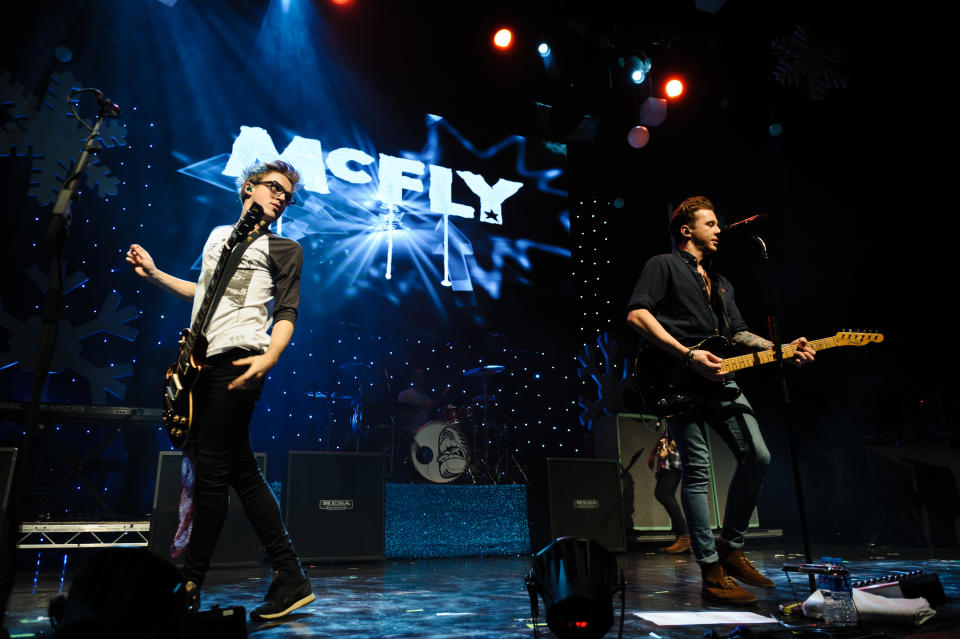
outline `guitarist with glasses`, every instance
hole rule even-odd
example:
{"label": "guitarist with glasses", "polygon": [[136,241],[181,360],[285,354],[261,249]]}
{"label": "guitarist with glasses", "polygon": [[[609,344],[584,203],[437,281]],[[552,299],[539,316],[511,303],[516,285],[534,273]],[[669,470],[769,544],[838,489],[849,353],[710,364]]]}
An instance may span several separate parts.
{"label": "guitarist with glasses", "polygon": [[[687,520],[691,544],[702,574],[701,597],[720,604],[750,604],[758,599],[733,580],[764,588],[775,588],[774,583],[759,572],[743,554],[744,537],[771,458],[750,405],[728,373],[722,372],[723,357],[698,344],[711,337],[724,337],[742,351],[757,351],[774,348],[771,342],[748,331],[735,302],[733,288],[727,280],[712,269],[711,258],[717,253],[721,230],[712,204],[705,196],[685,199],[671,216],[670,231],[678,250],[651,258],[643,268],[628,305],[627,321],[644,339],[655,354],[669,360],[672,368],[682,367],[690,383],[684,391],[697,399],[674,414],[668,422],[669,434],[678,446],[682,467],[681,503]],[[706,438],[706,427],[712,427],[734,454],[738,463],[729,487],[720,537],[715,540],[710,527],[707,496],[711,455]],[[793,341],[794,353],[787,361],[800,366],[814,360],[814,351],[803,337]]]}
{"label": "guitarist with glasses", "polygon": [[[199,313],[203,314],[201,341],[206,344],[205,351],[188,359],[198,359],[199,374],[189,389],[189,420],[181,417],[189,434],[184,434],[185,453],[194,457],[195,493],[192,529],[185,557],[184,582],[178,594],[190,610],[200,609],[200,591],[227,514],[229,486],[234,486],[251,523],[270,555],[274,575],[263,605],[250,612],[255,621],[279,618],[315,599],[283,521],[277,502],[260,472],[249,440],[249,424],[266,375],[290,342],[297,317],[303,251],[297,241],[277,236],[266,229],[292,202],[301,178],[293,166],[281,161],[247,167],[237,184],[244,222],[262,209],[262,219],[230,250],[232,226],[215,227],[204,245],[201,274],[197,283],[176,278],[158,269],[149,253],[140,245],[132,244],[125,258],[139,276],[179,298],[193,302],[192,327]],[[209,300],[204,297],[218,280],[223,280]],[[239,258],[222,270],[227,254]]]}

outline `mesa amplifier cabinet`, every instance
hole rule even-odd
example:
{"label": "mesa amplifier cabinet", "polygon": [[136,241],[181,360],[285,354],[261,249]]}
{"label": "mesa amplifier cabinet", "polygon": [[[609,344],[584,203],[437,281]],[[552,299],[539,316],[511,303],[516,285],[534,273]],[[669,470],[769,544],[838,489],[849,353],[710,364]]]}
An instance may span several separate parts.
{"label": "mesa amplifier cabinet", "polygon": [[558,537],[573,536],[593,539],[612,552],[626,551],[618,463],[616,459],[592,459],[548,458],[534,463],[531,467],[528,489],[528,513],[530,525],[531,552],[537,552]]}
{"label": "mesa amplifier cabinet", "polygon": [[384,507],[385,495],[384,474],[385,462],[383,453],[339,452],[314,452],[290,451],[289,456],[285,510],[287,527],[299,556],[305,561],[375,561],[384,559]]}
{"label": "mesa amplifier cabinet", "polygon": [[10,447],[0,447],[0,522],[3,522],[11,499],[17,499],[17,496],[11,494],[16,463],[18,449]]}
{"label": "mesa amplifier cabinet", "polygon": [[[170,547],[179,524],[178,510],[181,488],[182,451],[161,451],[159,455],[155,487],[148,549],[158,556],[171,560]],[[228,498],[228,513],[211,561],[211,567],[235,567],[260,566],[262,546],[257,535],[248,521],[237,493],[231,486]],[[262,474],[266,472],[266,453],[254,453]],[[173,560],[180,568],[184,565],[185,553]]]}

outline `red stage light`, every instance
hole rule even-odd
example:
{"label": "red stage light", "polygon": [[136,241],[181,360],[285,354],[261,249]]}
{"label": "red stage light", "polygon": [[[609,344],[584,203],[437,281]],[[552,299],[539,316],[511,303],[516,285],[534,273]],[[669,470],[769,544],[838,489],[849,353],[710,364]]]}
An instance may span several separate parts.
{"label": "red stage light", "polygon": [[665,85],[665,92],[668,98],[677,98],[683,93],[684,89],[683,83],[680,79],[674,78],[668,81]]}
{"label": "red stage light", "polygon": [[496,47],[500,49],[505,50],[511,47],[513,42],[513,36],[512,31],[508,28],[501,28],[493,35],[493,42]]}
{"label": "red stage light", "polygon": [[349,4],[353,1],[351,0],[330,0],[335,4],[340,5],[344,5]]}

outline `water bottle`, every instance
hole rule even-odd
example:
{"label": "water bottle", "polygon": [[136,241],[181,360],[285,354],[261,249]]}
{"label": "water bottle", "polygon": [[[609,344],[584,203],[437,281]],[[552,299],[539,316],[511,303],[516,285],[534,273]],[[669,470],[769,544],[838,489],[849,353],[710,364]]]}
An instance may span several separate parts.
{"label": "water bottle", "polygon": [[828,569],[827,573],[817,575],[818,586],[823,597],[823,612],[824,624],[830,626],[855,626],[858,622],[857,612],[853,601],[851,584],[848,570],[844,567],[842,559],[823,557],[821,562],[827,565]]}

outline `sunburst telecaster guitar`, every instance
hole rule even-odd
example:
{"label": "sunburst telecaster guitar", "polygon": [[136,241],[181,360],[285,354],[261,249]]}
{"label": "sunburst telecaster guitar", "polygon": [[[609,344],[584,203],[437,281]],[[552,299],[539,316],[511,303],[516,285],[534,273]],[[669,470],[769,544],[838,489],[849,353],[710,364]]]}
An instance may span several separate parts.
{"label": "sunburst telecaster guitar", "polygon": [[242,240],[252,242],[262,231],[258,225],[263,214],[261,207],[254,202],[234,228],[225,245],[204,295],[204,299],[190,328],[181,331],[177,360],[166,370],[162,399],[162,422],[172,444],[180,449],[186,442],[195,418],[192,391],[204,367],[203,361],[206,353],[207,343],[204,334],[209,317],[225,283],[225,270],[235,246]]}
{"label": "sunburst telecaster guitar", "polygon": [[[633,380],[639,395],[642,411],[661,417],[667,417],[685,412],[704,399],[733,399],[739,391],[733,391],[722,384],[705,379],[675,358],[657,348],[647,345],[638,354],[634,363]],[[725,357],[727,353],[737,352],[734,344],[719,335],[700,340],[679,340],[686,346],[699,350],[706,350],[724,358],[720,369],[721,373],[729,373],[777,361],[774,349]],[[831,337],[809,341],[809,346],[817,352],[839,346],[861,346],[875,342],[882,342],[884,338],[880,333],[842,331]],[[795,354],[797,347],[791,344],[781,346],[782,358],[789,359]]]}

